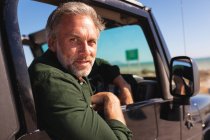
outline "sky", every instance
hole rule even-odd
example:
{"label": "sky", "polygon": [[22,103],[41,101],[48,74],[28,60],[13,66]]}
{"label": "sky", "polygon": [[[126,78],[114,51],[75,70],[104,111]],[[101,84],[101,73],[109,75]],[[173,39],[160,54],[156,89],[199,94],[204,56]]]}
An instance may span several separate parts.
{"label": "sky", "polygon": [[[144,5],[151,8],[154,15],[162,33],[167,45],[172,56],[183,55],[187,55],[193,58],[206,57],[210,57],[210,0],[140,0]],[[56,7],[29,0],[19,0],[18,13],[20,30],[21,34],[27,34],[43,29],[45,26],[47,18],[51,12]]]}
{"label": "sky", "polygon": [[[143,4],[151,8],[154,15],[158,23],[169,49],[170,53],[174,56],[179,55],[187,55],[193,58],[204,57],[210,57],[210,4],[210,0],[140,0]],[[186,54],[185,53],[185,47],[186,45]],[[182,19],[183,16],[183,21]]]}

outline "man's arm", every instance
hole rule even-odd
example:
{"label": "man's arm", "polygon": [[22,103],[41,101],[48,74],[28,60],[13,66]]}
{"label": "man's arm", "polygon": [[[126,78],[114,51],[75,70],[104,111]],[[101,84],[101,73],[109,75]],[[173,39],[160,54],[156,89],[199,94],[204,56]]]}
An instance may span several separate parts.
{"label": "man's arm", "polygon": [[93,68],[91,72],[90,77],[95,75],[100,74],[107,84],[108,83],[112,83],[118,87],[120,91],[119,96],[118,96],[122,105],[128,104],[132,104],[133,102],[131,87],[130,86],[124,79],[121,75],[120,72],[119,67],[115,65],[112,65],[108,62],[102,59],[98,58],[96,58],[96,60],[93,66]]}
{"label": "man's arm", "polygon": [[119,100],[113,93],[109,92],[100,92],[96,94],[91,97],[91,102],[94,108],[98,108],[96,107],[98,106],[102,107],[103,110],[105,115],[106,120],[117,120],[121,122],[125,125],[126,125],[126,124],[122,111]]}
{"label": "man's arm", "polygon": [[118,94],[121,104],[125,105],[123,104],[131,104],[133,103],[132,92],[131,94],[131,89],[130,85],[124,80],[124,78],[120,75],[118,76],[113,80],[113,84],[115,84],[120,90],[119,96]]}
{"label": "man's arm", "polygon": [[[73,80],[66,75],[60,74],[61,75],[51,73],[50,78],[44,74],[39,81],[34,81],[33,88],[37,90],[33,90],[36,95],[36,99],[37,99],[39,119],[44,126],[44,128],[48,133],[52,137],[56,139],[73,139],[85,140],[89,139],[94,140],[104,139],[115,140],[126,140],[131,139],[131,132],[124,124],[123,118],[122,114],[118,115],[113,115],[113,114],[117,106],[119,109],[119,105],[116,106],[117,102],[113,103],[110,102],[109,98],[103,99],[106,109],[107,121],[103,120],[91,106],[90,102],[90,93],[85,93],[81,88],[79,83],[72,82]],[[42,78],[46,76],[46,79]],[[119,110],[121,111],[121,107]]]}

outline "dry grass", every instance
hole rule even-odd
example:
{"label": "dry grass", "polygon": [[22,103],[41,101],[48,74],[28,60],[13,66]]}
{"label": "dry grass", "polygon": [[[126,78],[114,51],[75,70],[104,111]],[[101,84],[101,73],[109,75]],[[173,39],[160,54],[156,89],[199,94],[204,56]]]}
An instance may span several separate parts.
{"label": "dry grass", "polygon": [[210,91],[210,70],[201,70],[199,71],[200,75],[200,93],[209,93]]}

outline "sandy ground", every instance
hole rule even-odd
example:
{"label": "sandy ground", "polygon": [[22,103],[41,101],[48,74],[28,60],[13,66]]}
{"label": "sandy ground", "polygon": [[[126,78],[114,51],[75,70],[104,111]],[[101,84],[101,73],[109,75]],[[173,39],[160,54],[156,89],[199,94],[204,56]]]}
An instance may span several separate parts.
{"label": "sandy ground", "polygon": [[202,70],[198,71],[200,72],[200,92],[198,93],[210,93],[210,70]]}

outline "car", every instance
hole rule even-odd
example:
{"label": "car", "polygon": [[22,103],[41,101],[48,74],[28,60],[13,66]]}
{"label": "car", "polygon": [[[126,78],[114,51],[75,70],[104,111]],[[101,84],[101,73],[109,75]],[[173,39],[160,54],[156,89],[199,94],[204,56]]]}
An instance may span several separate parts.
{"label": "car", "polygon": [[[134,100],[134,104],[123,105],[122,108],[128,127],[133,133],[133,140],[191,140],[208,140],[210,133],[210,95],[198,94],[199,90],[199,76],[197,66],[194,60],[187,56],[183,56],[171,57],[166,44],[151,9],[139,2],[134,0],[83,0],[87,3],[92,6],[102,18],[106,24],[105,30],[101,33],[98,45],[97,57],[102,58],[119,67],[123,77],[131,86]],[[0,23],[0,90],[0,126],[0,140],[29,140],[46,140],[50,139],[46,132],[38,127],[37,122],[36,110],[28,72],[27,56],[25,48],[30,49],[33,59],[46,52],[47,46],[44,27],[38,31],[25,35],[20,35],[17,12],[18,0],[2,0],[0,3],[0,12],[1,16]],[[55,6],[71,0],[35,0],[30,3],[42,2],[41,3]],[[99,86],[103,85],[103,90],[108,90],[118,94],[118,89],[111,83],[106,83],[102,80]],[[182,83],[176,81],[177,77],[181,79]],[[177,88],[182,87],[182,92]]]}

